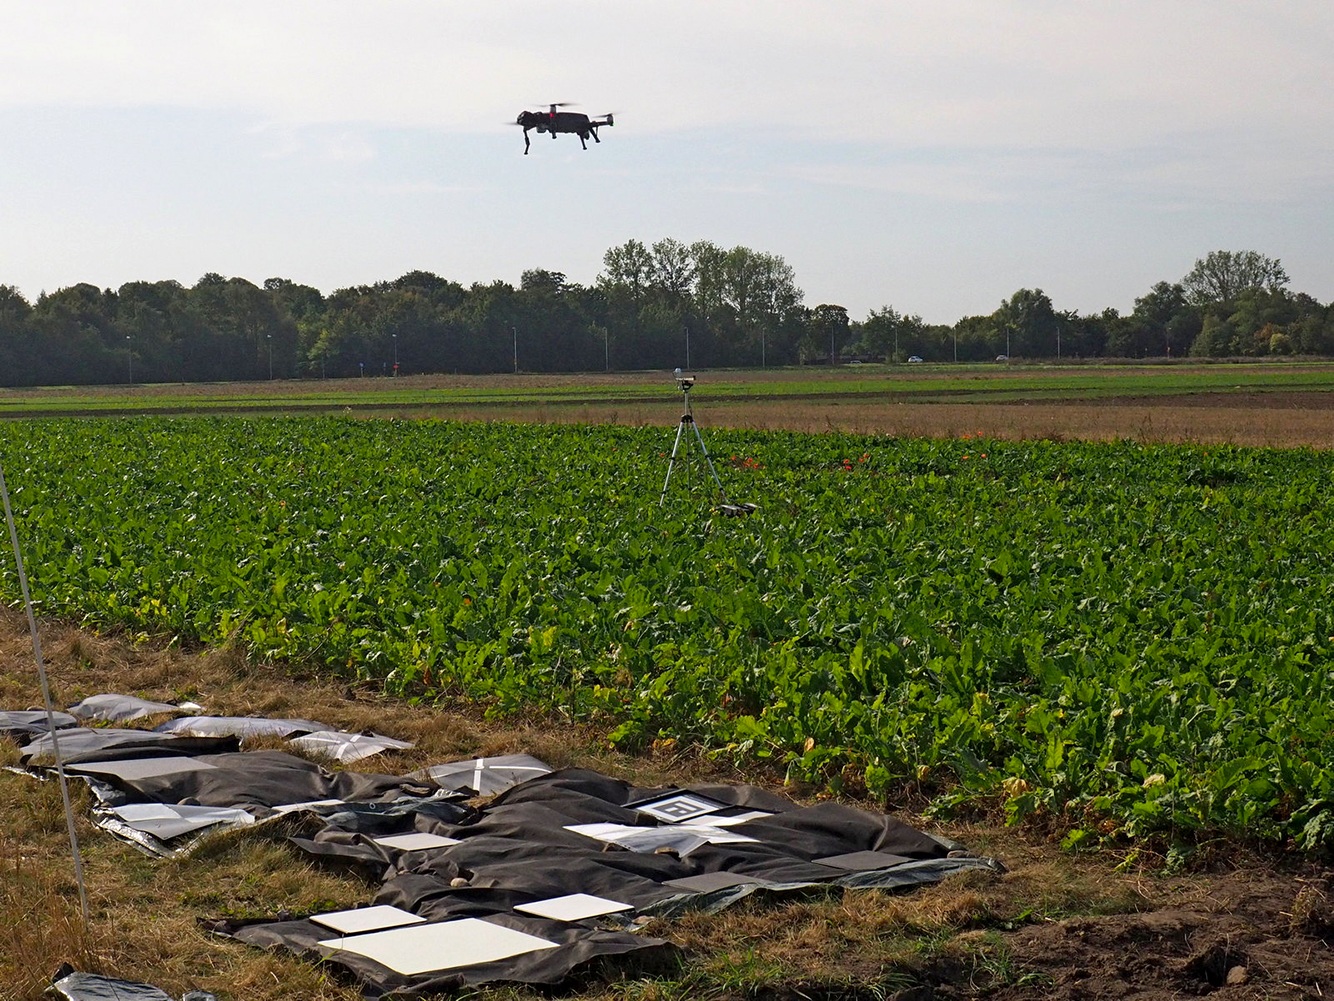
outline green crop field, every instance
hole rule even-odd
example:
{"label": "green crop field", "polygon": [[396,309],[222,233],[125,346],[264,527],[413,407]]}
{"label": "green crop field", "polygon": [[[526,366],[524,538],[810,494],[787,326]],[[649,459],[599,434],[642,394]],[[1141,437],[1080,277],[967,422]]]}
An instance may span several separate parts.
{"label": "green crop field", "polygon": [[[708,441],[731,499],[760,505],[750,518],[721,517],[699,477],[674,476],[666,506],[658,504],[674,429],[354,420],[328,417],[11,420],[0,425],[0,447],[36,598],[43,612],[203,643],[239,642],[258,655],[380,681],[390,690],[428,698],[468,696],[498,715],[540,710],[590,722],[628,748],[671,737],[747,764],[767,763],[795,777],[879,796],[920,789],[940,806],[1004,802],[1011,816],[1055,814],[1073,843],[1101,833],[1207,832],[1311,848],[1334,844],[1334,709],[1328,697],[1334,660],[1334,515],[1329,454],[1306,450],[900,438],[711,430]],[[16,573],[4,561],[0,592],[16,601]]]}

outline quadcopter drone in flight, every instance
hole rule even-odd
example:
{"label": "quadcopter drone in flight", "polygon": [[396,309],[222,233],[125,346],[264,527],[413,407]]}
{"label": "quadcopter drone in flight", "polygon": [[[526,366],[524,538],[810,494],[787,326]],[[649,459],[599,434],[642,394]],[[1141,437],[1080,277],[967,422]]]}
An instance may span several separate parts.
{"label": "quadcopter drone in flight", "polygon": [[602,126],[614,127],[613,113],[609,113],[603,116],[591,118],[587,115],[576,112],[556,111],[560,107],[564,107],[567,103],[551,103],[548,112],[521,111],[515,123],[523,128],[525,144],[524,155],[528,154],[530,149],[529,130],[534,129],[539,133],[550,133],[552,140],[560,133],[578,134],[583,148],[587,150],[586,141],[589,137],[600,143],[597,130]]}

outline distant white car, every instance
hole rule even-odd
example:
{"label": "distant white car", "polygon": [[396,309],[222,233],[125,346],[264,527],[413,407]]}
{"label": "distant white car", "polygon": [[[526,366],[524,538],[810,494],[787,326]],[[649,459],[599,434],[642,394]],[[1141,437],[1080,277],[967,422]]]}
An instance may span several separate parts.
{"label": "distant white car", "polygon": [[996,362],[1008,362],[1008,355],[1004,354],[1001,354],[996,357]]}
{"label": "distant white car", "polygon": [[923,363],[923,358],[914,354],[907,359],[908,363]]}

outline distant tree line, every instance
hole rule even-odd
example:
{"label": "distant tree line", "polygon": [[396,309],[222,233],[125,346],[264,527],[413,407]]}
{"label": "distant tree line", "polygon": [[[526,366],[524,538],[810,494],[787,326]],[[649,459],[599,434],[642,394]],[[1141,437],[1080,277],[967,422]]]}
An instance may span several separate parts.
{"label": "distant tree line", "polygon": [[31,304],[13,287],[0,284],[0,382],[8,386],[375,376],[412,372],[541,372],[685,367],[776,366],[857,360],[960,360],[1182,356],[1334,355],[1334,307],[1290,290],[1281,262],[1250,251],[1209,253],[1179,282],[1158,282],[1124,316],[1112,309],[1088,316],[1057,310],[1042,289],[1020,289],[989,315],[964,317],[953,325],[934,325],[887,305],[854,322],[839,304],[805,305],[791,267],[778,255],[703,241],[687,244],[668,238],[648,245],[633,239],[604,253],[603,270],[591,287],[569,282],[561,272],[533,268],[523,273],[518,287],[502,281],[464,286],[428,272],[413,271],[395,280],[337,290],[329,294],[284,278],[270,278],[260,285],[210,272],[190,288],[174,281],[130,282],[113,291],[82,283],[41,295]]}

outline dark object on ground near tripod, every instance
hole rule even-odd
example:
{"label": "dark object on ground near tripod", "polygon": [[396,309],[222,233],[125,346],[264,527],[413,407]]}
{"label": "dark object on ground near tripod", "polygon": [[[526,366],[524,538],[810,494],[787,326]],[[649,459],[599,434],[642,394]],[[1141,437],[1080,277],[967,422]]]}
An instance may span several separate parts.
{"label": "dark object on ground near tripod", "polygon": [[719,505],[719,511],[724,515],[730,517],[739,517],[747,515],[754,512],[758,509],[757,505],[750,503],[745,503],[738,505],[727,503]]}

